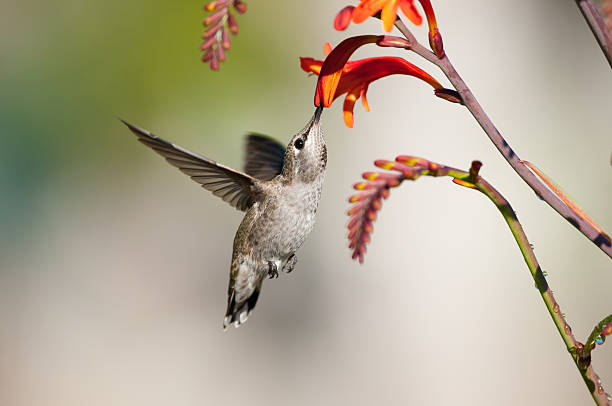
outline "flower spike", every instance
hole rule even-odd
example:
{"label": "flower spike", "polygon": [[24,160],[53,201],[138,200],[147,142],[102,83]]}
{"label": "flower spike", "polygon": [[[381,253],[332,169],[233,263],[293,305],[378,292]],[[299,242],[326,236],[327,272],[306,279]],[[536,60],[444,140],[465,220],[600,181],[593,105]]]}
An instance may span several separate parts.
{"label": "flower spike", "polygon": [[203,20],[203,25],[207,27],[202,37],[204,41],[200,47],[203,52],[202,61],[210,64],[210,68],[216,72],[219,68],[219,62],[224,62],[226,59],[226,53],[231,47],[228,31],[235,35],[238,33],[238,27],[232,9],[242,15],[246,10],[246,4],[239,0],[213,0],[205,4],[204,10],[212,13]]}
{"label": "flower spike", "polygon": [[[362,263],[366,250],[366,246],[371,240],[371,235],[373,231],[373,224],[382,205],[382,200],[388,198],[391,188],[397,187],[405,180],[416,180],[422,176],[451,176],[454,182],[462,186],[478,189],[472,182],[477,182],[478,172],[482,164],[478,161],[473,162],[469,173],[462,171],[422,158],[405,155],[396,156],[395,161],[383,160],[376,160],[375,165],[380,168],[391,172],[365,172],[361,175],[364,180],[353,185],[357,193],[349,197],[349,202],[353,204],[347,212],[350,219],[347,225],[348,233],[349,247],[352,251],[352,258]],[[612,324],[606,325],[602,324],[602,331],[612,333]]]}
{"label": "flower spike", "polygon": [[349,247],[352,251],[352,258],[363,264],[364,257],[366,250],[366,246],[371,240],[370,236],[373,231],[373,223],[377,217],[377,213],[382,207],[382,200],[387,199],[390,193],[390,188],[396,187],[402,183],[405,179],[414,179],[418,178],[424,169],[416,167],[410,167],[400,163],[389,161],[376,161],[379,167],[385,163],[391,164],[384,169],[394,169],[399,172],[393,173],[369,172],[362,173],[362,176],[365,181],[354,184],[353,188],[359,192],[349,197],[349,202],[354,204],[346,213],[351,217],[347,225],[348,231]]}

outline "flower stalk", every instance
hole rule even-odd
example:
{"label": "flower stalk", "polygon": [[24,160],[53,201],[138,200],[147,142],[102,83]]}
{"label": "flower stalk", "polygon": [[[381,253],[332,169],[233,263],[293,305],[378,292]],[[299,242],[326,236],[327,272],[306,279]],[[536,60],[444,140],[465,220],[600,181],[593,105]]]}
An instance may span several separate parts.
{"label": "flower stalk", "polygon": [[[373,211],[379,211],[381,204],[380,197],[388,198],[390,188],[399,186],[404,180],[416,180],[422,176],[431,176],[435,177],[446,176],[453,178],[453,182],[461,186],[480,191],[492,201],[504,218],[517,243],[537,288],[554,323],[596,404],[602,406],[611,406],[609,395],[605,393],[600,380],[590,362],[590,352],[598,336],[612,333],[612,315],[605,319],[597,326],[585,346],[574,337],[571,327],[565,318],[540,266],[523,228],[509,202],[489,183],[478,174],[482,165],[479,161],[473,161],[469,171],[464,171],[412,156],[398,156],[395,161],[377,160],[374,165],[387,170],[396,171],[391,174],[371,172],[364,173],[363,177],[367,181],[354,184],[354,189],[362,191],[348,199],[355,205],[347,213],[352,217],[349,223],[349,238],[353,252],[353,258],[358,259],[362,262],[366,244],[369,243],[372,231]],[[358,215],[366,216],[361,232],[355,230],[359,224]],[[585,362],[584,349],[589,345],[589,363]],[[379,199],[376,204],[368,203],[374,200]],[[366,209],[361,209],[365,202]]]}
{"label": "flower stalk", "polygon": [[239,0],[213,0],[205,4],[204,10],[211,13],[203,20],[203,24],[206,28],[205,32],[201,35],[204,41],[200,47],[203,52],[202,58],[202,62],[208,63],[212,71],[219,71],[220,63],[226,61],[226,53],[231,47],[231,43],[228,31],[237,36],[239,30],[232,9],[242,15],[246,10],[246,4]]}
{"label": "flower stalk", "polygon": [[462,101],[495,146],[505,159],[515,171],[536,194],[612,259],[612,243],[607,233],[601,232],[579,216],[558,197],[528,168],[504,138],[488,116],[467,85],[463,80],[450,61],[447,54],[440,58],[420,44],[402,21],[396,20],[396,26],[411,44],[411,50],[439,67],[449,80],[460,95]]}
{"label": "flower stalk", "polygon": [[599,45],[611,68],[612,68],[612,34],[598,10],[591,0],[575,0],[575,1],[585,20],[589,26]]}

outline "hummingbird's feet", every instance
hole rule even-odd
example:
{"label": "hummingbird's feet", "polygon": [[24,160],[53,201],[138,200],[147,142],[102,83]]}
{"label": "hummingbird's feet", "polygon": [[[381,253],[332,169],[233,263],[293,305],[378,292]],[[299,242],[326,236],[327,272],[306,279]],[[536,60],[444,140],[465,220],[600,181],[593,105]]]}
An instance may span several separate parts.
{"label": "hummingbird's feet", "polygon": [[276,278],[278,278],[279,275],[277,266],[274,262],[270,261],[268,261],[268,268],[269,266],[268,273],[269,279]]}
{"label": "hummingbird's feet", "polygon": [[294,270],[295,266],[297,263],[297,256],[294,254],[292,254],[289,258],[287,262],[283,268],[282,267],[283,272],[287,273],[287,274],[292,272]]}

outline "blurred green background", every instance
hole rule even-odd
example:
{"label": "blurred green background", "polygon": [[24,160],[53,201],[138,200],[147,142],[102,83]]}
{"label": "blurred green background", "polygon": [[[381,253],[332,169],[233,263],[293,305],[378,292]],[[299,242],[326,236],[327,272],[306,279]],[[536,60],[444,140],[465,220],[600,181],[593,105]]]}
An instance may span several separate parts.
{"label": "blurred green background", "polygon": [[[430,88],[407,77],[387,78],[370,86],[370,114],[356,106],[354,131],[343,127],[340,102],[323,116],[330,160],[316,228],[299,253],[297,272],[266,283],[257,309],[243,328],[221,331],[233,234],[242,216],[135,141],[117,118],[124,118],[180,145],[236,168],[241,168],[244,132],[265,132],[285,142],[310,119],[315,80],[299,70],[298,56],[321,57],[325,40],[335,44],[348,35],[380,32],[380,23],[373,20],[342,33],[333,31],[332,20],[345,1],[248,2],[248,12],[237,19],[241,30],[218,73],[198,61],[203,1],[36,1],[2,2],[0,17],[0,335],[0,405],[333,404],[589,404],[589,396],[549,318],[511,236],[498,213],[483,197],[439,179],[427,179],[393,190],[380,215],[364,266],[352,262],[345,241],[346,199],[362,171],[373,170],[372,160],[408,153],[463,168],[474,158],[485,162],[481,174],[500,189],[515,207],[562,307],[580,340],[584,340],[597,322],[612,311],[612,267],[609,259],[537,198],[510,170],[465,110],[432,97]],[[611,128],[610,123],[612,78],[607,64],[573,1],[508,2],[435,0],[434,4],[448,54],[515,151],[554,178],[605,229],[612,230]],[[612,391],[612,344],[596,349],[593,360],[608,391]],[[409,59],[442,80],[438,70],[410,55]],[[376,47],[359,51],[359,56],[388,54]],[[425,42],[424,26],[413,30]]]}

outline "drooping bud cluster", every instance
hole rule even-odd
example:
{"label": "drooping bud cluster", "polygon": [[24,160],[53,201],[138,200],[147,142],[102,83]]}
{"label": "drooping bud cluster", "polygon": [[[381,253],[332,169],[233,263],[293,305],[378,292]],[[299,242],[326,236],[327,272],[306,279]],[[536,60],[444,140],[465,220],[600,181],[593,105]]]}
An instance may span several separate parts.
{"label": "drooping bud cluster", "polygon": [[375,161],[375,165],[383,169],[396,171],[395,173],[367,172],[362,174],[364,181],[354,184],[353,188],[359,192],[349,197],[349,202],[354,205],[346,213],[351,217],[347,226],[348,232],[349,247],[352,251],[352,258],[362,263],[366,250],[366,246],[371,240],[370,235],[373,231],[373,223],[376,219],[377,213],[382,208],[382,200],[388,198],[391,188],[399,186],[405,180],[416,180],[425,171],[441,169],[439,165],[421,158],[405,156],[399,156],[395,161],[379,160]]}
{"label": "drooping bud cluster", "polygon": [[232,8],[241,15],[246,11],[246,4],[240,0],[214,0],[205,4],[204,10],[211,12],[203,21],[203,25],[207,27],[202,36],[204,41],[200,47],[203,52],[202,61],[209,64],[211,69],[215,71],[219,70],[219,63],[226,61],[226,51],[231,48],[231,42],[229,36],[229,31],[234,35],[238,34],[239,29],[234,15],[231,10]]}
{"label": "drooping bud cluster", "polygon": [[[352,252],[352,258],[363,264],[367,244],[372,240],[370,236],[373,231],[373,223],[376,219],[377,213],[382,208],[382,200],[387,199],[390,193],[390,189],[399,186],[404,180],[417,180],[421,175],[434,176],[446,176],[455,169],[419,157],[400,155],[394,161],[384,160],[375,160],[375,166],[392,172],[366,172],[362,174],[364,181],[353,184],[353,188],[359,192],[349,197],[349,202],[354,205],[346,212],[350,218],[347,228],[348,232],[349,248]],[[481,164],[475,161],[473,165],[476,176]],[[464,182],[463,186],[468,186],[468,182]]]}
{"label": "drooping bud cluster", "polygon": [[373,231],[373,224],[382,205],[382,200],[388,198],[390,187],[397,186],[401,181],[401,174],[386,175],[382,178],[377,179],[370,172],[363,175],[367,180],[374,179],[373,181],[355,183],[354,189],[362,191],[349,197],[349,202],[354,204],[346,213],[351,217],[347,226],[348,230],[349,249],[352,249],[352,258],[357,260],[362,264],[365,254],[366,246],[370,241],[370,235]]}

